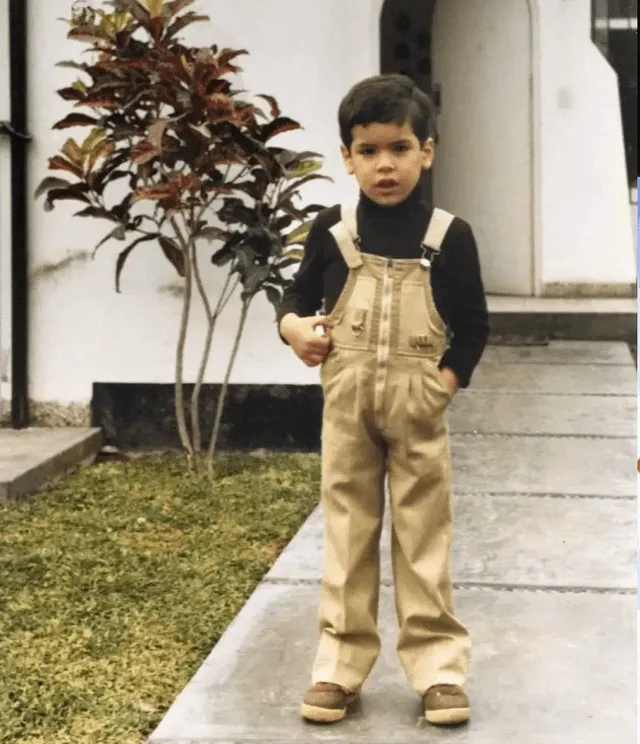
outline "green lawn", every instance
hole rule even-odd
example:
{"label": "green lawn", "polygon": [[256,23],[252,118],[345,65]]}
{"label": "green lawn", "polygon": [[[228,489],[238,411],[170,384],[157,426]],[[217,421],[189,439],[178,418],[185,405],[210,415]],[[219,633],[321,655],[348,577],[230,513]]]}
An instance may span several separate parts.
{"label": "green lawn", "polygon": [[0,743],[10,744],[141,744],[156,726],[170,704],[197,669],[273,562],[318,502],[320,461],[316,455],[221,456],[216,483],[188,478],[181,455],[149,455],[126,462],[97,464],[57,483],[47,491],[0,509]]}

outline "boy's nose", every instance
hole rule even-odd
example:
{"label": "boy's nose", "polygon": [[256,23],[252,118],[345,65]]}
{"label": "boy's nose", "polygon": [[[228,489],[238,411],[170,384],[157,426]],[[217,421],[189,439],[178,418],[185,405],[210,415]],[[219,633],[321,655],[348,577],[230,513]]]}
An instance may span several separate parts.
{"label": "boy's nose", "polygon": [[381,156],[378,161],[377,166],[378,170],[383,171],[387,171],[393,169],[393,164],[392,159],[388,156]]}

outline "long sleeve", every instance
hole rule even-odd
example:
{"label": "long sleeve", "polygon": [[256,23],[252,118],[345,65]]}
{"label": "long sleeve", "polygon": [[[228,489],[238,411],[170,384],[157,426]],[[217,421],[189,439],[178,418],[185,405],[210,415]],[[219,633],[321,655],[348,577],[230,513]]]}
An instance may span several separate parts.
{"label": "long sleeve", "polygon": [[[310,230],[305,243],[303,258],[294,277],[292,285],[285,291],[277,313],[278,328],[283,317],[291,312],[302,317],[314,315],[321,308],[324,291],[324,280],[323,276],[325,260],[324,253],[324,245],[327,239],[325,228],[316,220]],[[287,342],[280,336],[284,343]]]}
{"label": "long sleeve", "polygon": [[450,347],[442,358],[440,366],[451,368],[455,373],[462,388],[468,387],[474,370],[480,360],[489,336],[489,317],[476,242],[470,227],[467,223],[462,221],[462,227],[457,233],[455,243],[451,245],[451,254],[447,262],[447,270],[451,291],[451,303],[449,317],[449,323],[452,336]]}

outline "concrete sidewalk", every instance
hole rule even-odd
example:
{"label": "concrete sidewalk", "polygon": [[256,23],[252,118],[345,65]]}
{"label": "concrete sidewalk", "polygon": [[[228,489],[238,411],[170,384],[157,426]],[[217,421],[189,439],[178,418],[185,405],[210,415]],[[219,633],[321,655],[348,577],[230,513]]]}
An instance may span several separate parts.
{"label": "concrete sidewalk", "polygon": [[407,744],[445,741],[460,744],[633,744],[636,740],[636,370],[627,346],[613,343],[554,342],[544,347],[489,347],[474,379],[473,388],[458,395],[450,410],[456,517],[453,561],[457,612],[470,629],[474,643],[469,688],[473,719],[467,728],[446,731],[427,726],[421,717],[421,705],[401,671],[395,653],[396,626],[390,568],[388,528],[384,531],[380,626],[384,648],[356,710],[343,722],[326,728],[309,725],[298,718],[300,698],[308,684],[317,640],[317,609],[322,568],[322,514],[317,509],[290,544],[148,741],[154,744],[309,744],[314,741],[347,744]]}

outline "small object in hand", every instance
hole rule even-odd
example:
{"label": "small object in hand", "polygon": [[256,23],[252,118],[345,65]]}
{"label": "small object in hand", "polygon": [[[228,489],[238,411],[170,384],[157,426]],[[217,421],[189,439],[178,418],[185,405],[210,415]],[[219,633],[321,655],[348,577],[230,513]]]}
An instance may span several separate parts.
{"label": "small object in hand", "polygon": [[321,336],[325,336],[326,334],[324,326],[320,325],[316,326],[315,331],[316,335]]}

